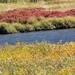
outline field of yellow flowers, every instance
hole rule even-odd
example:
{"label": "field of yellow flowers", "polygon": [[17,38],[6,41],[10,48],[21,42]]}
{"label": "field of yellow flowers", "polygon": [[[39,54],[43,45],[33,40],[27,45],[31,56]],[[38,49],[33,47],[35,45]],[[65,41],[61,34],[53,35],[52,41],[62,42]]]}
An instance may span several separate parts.
{"label": "field of yellow flowers", "polygon": [[55,44],[45,43],[47,42],[41,42],[43,43],[29,44],[22,43],[18,43],[15,45],[8,45],[8,44],[4,46],[0,46],[0,75],[75,75],[75,43],[72,42],[63,44],[59,43]]}

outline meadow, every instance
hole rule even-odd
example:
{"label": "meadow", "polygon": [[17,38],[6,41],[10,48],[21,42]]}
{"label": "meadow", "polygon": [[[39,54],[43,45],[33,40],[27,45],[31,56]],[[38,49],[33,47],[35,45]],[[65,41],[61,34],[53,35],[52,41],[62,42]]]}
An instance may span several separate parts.
{"label": "meadow", "polygon": [[[17,0],[19,1],[14,3],[12,2],[7,2],[9,3],[3,2],[5,3],[0,2],[0,12],[11,10],[19,8],[37,8],[38,6],[38,8],[42,7],[50,10],[63,10],[61,11],[65,10],[75,8],[75,1],[73,0],[49,0],[43,1],[39,0],[38,2],[22,2],[25,0]],[[40,2],[40,6],[39,4]],[[10,1],[11,1],[12,0],[10,0]]]}
{"label": "meadow", "polygon": [[[30,44],[17,42],[15,45],[6,44],[4,45],[0,45],[0,75],[75,75],[75,42],[71,42],[62,44],[62,43],[53,44],[45,42],[38,43],[38,42]],[[0,34],[21,33],[26,32],[28,32],[46,30],[60,29],[75,28],[75,2],[74,0],[68,1],[69,0],[64,1],[62,0],[55,2],[49,1],[51,2],[40,2],[36,3],[32,2],[22,2],[14,3],[9,1],[11,0],[5,0],[7,2],[0,3]],[[21,1],[19,0],[15,0],[16,1]],[[22,1],[24,1],[24,0],[20,0]],[[14,0],[12,0],[13,2]],[[48,1],[50,0],[46,0]]]}
{"label": "meadow", "polygon": [[[70,0],[68,1],[69,0],[63,1],[64,0],[56,1],[58,0],[49,1],[45,0],[47,1],[40,1],[36,2],[32,1],[33,2],[27,2],[23,0],[22,1],[14,0],[17,2],[13,2],[10,0],[6,0],[5,2],[5,0],[2,2],[0,2],[0,34],[18,33],[21,32],[21,33],[26,32],[35,31],[46,30],[59,29],[74,28],[75,28],[75,17],[74,19],[75,15],[75,2],[74,0]],[[40,2],[40,6],[39,4]]]}
{"label": "meadow", "polygon": [[37,43],[33,44],[35,43],[31,44],[21,43],[18,42],[18,43],[14,45],[10,45],[6,44],[5,46],[0,46],[0,75],[74,75],[75,73],[75,43],[73,42],[62,44],[63,43],[52,44],[45,42]]}

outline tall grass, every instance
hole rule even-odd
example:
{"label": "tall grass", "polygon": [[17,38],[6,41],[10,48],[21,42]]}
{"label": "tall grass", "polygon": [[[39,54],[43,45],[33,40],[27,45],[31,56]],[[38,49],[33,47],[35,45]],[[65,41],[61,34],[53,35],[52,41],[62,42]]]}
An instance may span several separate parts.
{"label": "tall grass", "polygon": [[75,28],[75,18],[73,17],[69,17],[65,18],[66,17],[62,18],[47,18],[49,19],[41,18],[33,18],[27,21],[28,22],[17,23],[19,22],[13,23],[0,23],[0,34],[4,34],[15,33],[22,32],[20,33],[27,32],[36,31],[49,30],[58,29],[62,29]]}
{"label": "tall grass", "polygon": [[[63,10],[71,9],[71,8],[75,8],[75,1],[73,0],[71,2],[70,1],[67,1],[67,2],[64,1],[62,4],[61,0],[49,0],[45,2],[43,1],[40,2],[40,0],[36,4],[35,2],[28,2],[28,0],[26,0],[26,1],[25,0],[17,0],[17,3],[16,2],[13,3],[13,2],[10,2],[10,0],[8,0],[8,3],[3,3],[2,2],[0,3],[0,13],[2,11],[12,10],[17,8],[34,8],[34,7],[43,7],[43,8],[46,8],[51,10],[62,10],[63,11]],[[15,0],[11,0],[11,1],[15,1]],[[40,5],[39,4],[40,3]],[[1,0],[0,0],[1,1]],[[3,1],[3,0],[2,1]],[[24,1],[25,1],[25,2]],[[26,2],[27,1],[27,2]],[[56,2],[57,1],[57,2]]]}
{"label": "tall grass", "polygon": [[1,46],[0,49],[0,74],[3,75],[74,75],[75,73],[75,43],[71,43],[59,44],[60,43],[56,44],[51,44],[47,43],[43,42],[45,43],[41,42],[43,43],[29,44],[22,43],[18,43],[15,45],[11,45]]}

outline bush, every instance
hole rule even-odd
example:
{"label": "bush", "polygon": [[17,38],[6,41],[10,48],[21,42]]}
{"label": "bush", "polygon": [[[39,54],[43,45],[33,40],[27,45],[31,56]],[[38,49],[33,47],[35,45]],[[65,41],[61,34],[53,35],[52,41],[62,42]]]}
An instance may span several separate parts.
{"label": "bush", "polygon": [[[33,23],[33,20],[34,22],[36,17],[38,19],[36,20],[41,20],[43,18],[56,18],[54,17],[59,18],[67,16],[75,16],[75,9],[64,11],[65,12],[59,11],[53,11],[47,10],[43,8],[34,8],[30,9],[26,8],[28,9],[24,8],[26,9],[17,9],[10,11],[5,12],[0,14],[0,22],[6,22],[10,23],[13,22],[17,22],[17,21],[21,23],[25,23],[23,24],[27,23],[28,20],[29,23]],[[35,18],[34,19],[34,17],[35,17]],[[30,19],[32,20],[29,20]]]}
{"label": "bush", "polygon": [[13,23],[13,25],[16,29],[18,32],[25,32],[25,26],[19,23]]}
{"label": "bush", "polygon": [[55,29],[55,27],[56,26],[52,25],[52,23],[47,20],[42,20],[41,23],[43,31],[44,30],[48,30]]}
{"label": "bush", "polygon": [[75,28],[75,18],[69,17],[65,18],[52,18],[42,19],[38,20],[37,18],[35,19],[36,18],[28,20],[27,23],[24,24],[20,23],[16,22],[18,23],[0,23],[0,33],[10,33],[23,32],[37,31],[46,30],[59,29],[73,28]]}
{"label": "bush", "polygon": [[64,23],[67,27],[67,24],[69,28],[75,28],[75,18],[66,18]]}
{"label": "bush", "polygon": [[53,21],[52,19],[52,23],[51,21],[52,25],[53,25],[57,28],[55,29],[61,29],[66,28],[64,26],[64,22],[62,20],[54,19]]}
{"label": "bush", "polygon": [[50,21],[52,25],[56,27],[56,29],[63,29],[70,28],[74,28],[75,26],[75,20],[74,20],[71,18],[67,18],[69,17],[65,18],[55,18],[51,20]]}
{"label": "bush", "polygon": [[34,31],[34,26],[30,24],[26,24],[25,27],[25,31],[27,32]]}
{"label": "bush", "polygon": [[4,23],[0,23],[0,33],[16,33],[17,31],[14,26],[10,25],[12,24]]}

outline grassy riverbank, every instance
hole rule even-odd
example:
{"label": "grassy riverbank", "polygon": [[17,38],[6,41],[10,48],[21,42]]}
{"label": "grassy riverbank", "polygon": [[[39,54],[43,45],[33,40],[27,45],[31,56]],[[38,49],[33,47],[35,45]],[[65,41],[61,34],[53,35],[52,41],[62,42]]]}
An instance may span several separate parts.
{"label": "grassy riverbank", "polygon": [[[48,0],[46,1],[42,0],[44,1],[39,1],[35,3],[36,2],[27,2],[23,0],[20,1],[16,0],[16,2],[15,3],[10,0],[5,1],[7,2],[0,3],[0,34],[2,34],[17,33],[22,32],[20,33],[25,32],[37,31],[46,30],[59,29],[74,28],[75,28],[75,13],[74,15],[75,11],[75,2],[74,0],[70,0],[68,1],[69,0],[64,1],[66,0],[52,0],[48,1]],[[39,4],[40,2],[40,6]],[[71,17],[68,17],[69,16]]]}
{"label": "grassy riverbank", "polygon": [[74,75],[75,73],[75,43],[71,43],[59,44],[53,44],[47,43],[43,42],[45,43],[28,44],[22,43],[18,43],[15,45],[11,45],[1,46],[0,49],[0,75]]}
{"label": "grassy riverbank", "polygon": [[75,18],[74,17],[70,17],[58,18],[46,18],[48,19],[44,18],[40,17],[42,18],[32,18],[28,20],[24,23],[6,23],[4,22],[0,23],[0,34],[5,34],[14,33],[18,33],[29,32],[36,31],[49,30],[58,29],[62,29],[75,28]]}

